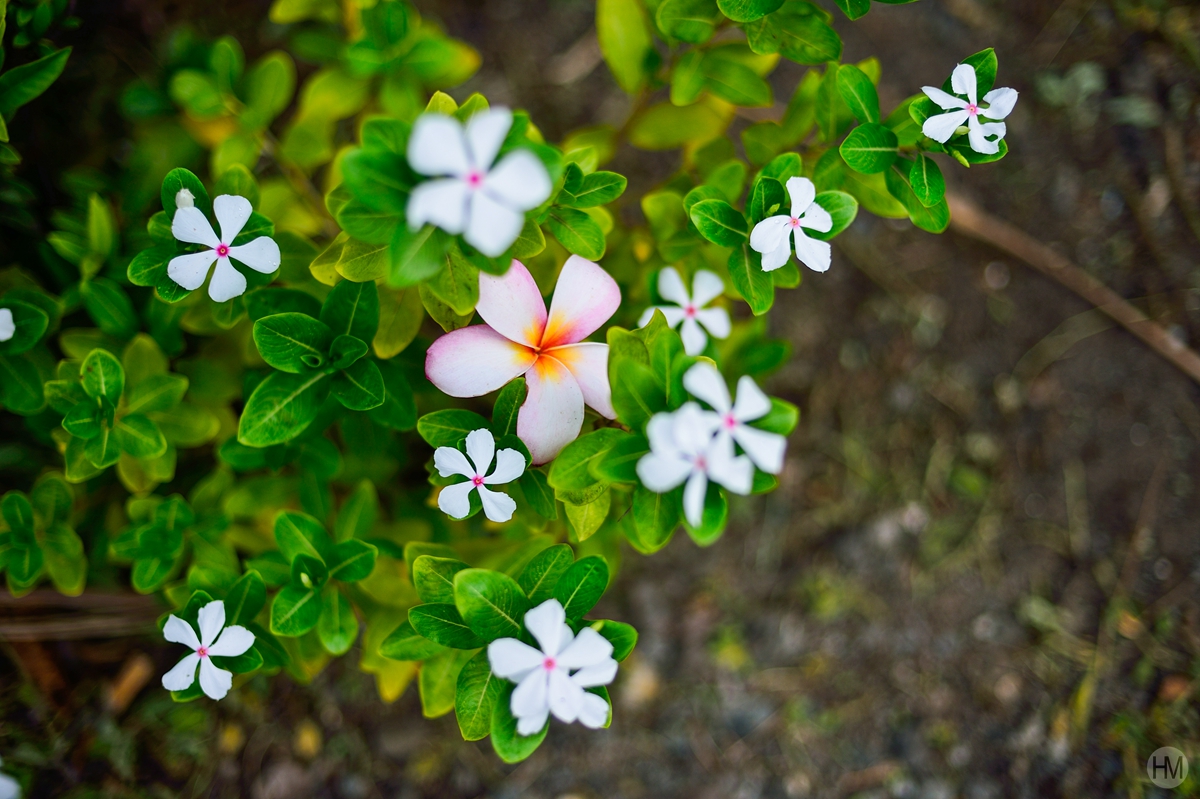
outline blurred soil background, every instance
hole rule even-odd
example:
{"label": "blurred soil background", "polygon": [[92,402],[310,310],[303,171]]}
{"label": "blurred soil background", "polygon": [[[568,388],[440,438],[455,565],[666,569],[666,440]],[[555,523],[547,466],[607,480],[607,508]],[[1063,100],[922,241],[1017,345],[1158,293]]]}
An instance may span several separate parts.
{"label": "blurred soil background", "polygon": [[[535,756],[517,768],[501,765],[486,742],[462,743],[452,716],[423,720],[414,686],[394,705],[383,706],[352,652],[305,688],[278,677],[267,690],[234,692],[225,702],[176,705],[152,684],[178,653],[149,638],[22,646],[20,675],[10,646],[0,663],[0,757],[38,773],[35,796],[345,798],[741,799],[1168,796],[1145,781],[1144,758],[1164,744],[1200,755],[1200,492],[1200,387],[1070,292],[1012,258],[953,233],[936,236],[865,214],[836,243],[833,269],[780,296],[770,318],[774,334],[791,342],[794,355],[767,388],[803,408],[779,491],[735,506],[736,521],[717,545],[701,551],[683,535],[650,561],[630,553],[597,614],[634,623],[643,637],[615,683],[615,723],[600,733],[557,724]],[[876,54],[885,66],[880,93],[889,108],[926,83],[938,85],[959,58],[992,44],[1000,56],[999,84],[1022,92],[1007,133],[1012,155],[990,167],[951,170],[954,188],[1066,255],[1192,346],[1200,346],[1200,104],[1200,12],[1195,5],[1139,0],[927,0],[908,6],[879,5],[857,24],[838,17],[848,63]],[[482,90],[493,102],[527,108],[551,140],[581,125],[622,121],[628,105],[598,58],[591,0],[420,0],[416,5],[483,53],[483,68],[455,97]],[[124,57],[184,21],[205,35],[236,34],[252,55],[277,40],[263,2],[169,3],[127,0],[82,5],[78,62],[97,71],[68,70],[65,89],[111,81],[115,93],[133,74]],[[670,174],[677,156],[626,152],[610,167],[629,176],[632,199]],[[129,703],[113,682],[122,667],[154,669],[150,687]],[[58,113],[85,138],[116,121],[68,107]],[[777,101],[786,103],[804,68],[787,63],[774,74]],[[62,167],[63,153],[28,151],[27,163]],[[1200,795],[1197,757],[1179,795]]]}

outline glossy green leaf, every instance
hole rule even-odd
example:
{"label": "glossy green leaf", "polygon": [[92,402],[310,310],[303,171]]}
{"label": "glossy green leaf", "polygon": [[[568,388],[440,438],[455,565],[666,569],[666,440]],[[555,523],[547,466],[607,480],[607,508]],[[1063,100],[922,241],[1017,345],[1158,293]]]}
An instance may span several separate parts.
{"label": "glossy green leaf", "polygon": [[486,650],[481,650],[462,666],[457,679],[454,702],[454,708],[460,731],[465,741],[479,740],[489,735],[493,711],[503,692],[506,682],[492,673]]}
{"label": "glossy green leaf", "polygon": [[567,569],[554,588],[553,597],[563,605],[568,620],[573,621],[582,618],[596,603],[606,590],[609,579],[609,568],[604,558],[593,555],[578,560]]}
{"label": "glossy green leaf", "polygon": [[529,608],[529,602],[519,585],[510,577],[504,574],[484,569],[469,568],[456,572],[454,579],[455,605],[470,628],[481,640],[488,642],[503,637],[520,637],[524,615]]}

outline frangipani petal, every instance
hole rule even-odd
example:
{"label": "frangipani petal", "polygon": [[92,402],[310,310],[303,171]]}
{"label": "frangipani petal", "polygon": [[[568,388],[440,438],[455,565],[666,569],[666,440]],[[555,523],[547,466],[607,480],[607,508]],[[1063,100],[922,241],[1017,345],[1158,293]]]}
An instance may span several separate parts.
{"label": "frangipani petal", "polygon": [[488,646],[489,665],[493,674],[501,678],[519,682],[533,669],[541,667],[544,657],[542,652],[514,638],[502,638],[491,642]]}
{"label": "frangipani petal", "polygon": [[476,486],[469,480],[463,482],[444,487],[438,494],[438,508],[452,518],[457,519],[465,518],[470,512],[470,493]]}
{"label": "frangipani petal", "polygon": [[169,261],[167,270],[168,276],[176,283],[187,290],[194,290],[202,286],[208,275],[210,267],[217,259],[216,250],[209,250],[176,256]]}
{"label": "frangipani petal", "polygon": [[759,419],[771,411],[771,402],[769,398],[759,387],[752,378],[744,374],[739,380],[737,386],[737,398],[732,408],[735,419],[740,422],[746,422]]}
{"label": "frangipani petal", "polygon": [[526,372],[534,364],[536,357],[529,348],[513,342],[486,325],[476,325],[457,330],[440,337],[428,349],[426,363],[426,375],[437,388],[450,396],[459,397],[481,396],[499,388],[514,378]]}
{"label": "frangipani petal", "polygon": [[485,170],[491,167],[512,125],[512,113],[508,108],[499,107],[479,112],[470,117],[465,126],[465,137],[471,161],[476,169]]}
{"label": "frangipani petal", "polygon": [[799,229],[795,229],[793,235],[797,258],[804,264],[814,271],[819,272],[826,272],[831,266],[831,245],[827,242],[809,238]]}
{"label": "frangipani petal", "polygon": [[179,241],[187,243],[200,244],[213,248],[219,246],[221,242],[213,230],[209,221],[201,211],[193,206],[186,208],[178,208],[172,220],[172,234]]}
{"label": "frangipani petal", "polygon": [[488,485],[499,485],[509,483],[517,479],[524,473],[526,466],[524,455],[515,449],[503,449],[496,453],[496,467],[492,474],[484,478],[484,483]]}
{"label": "frangipani petal", "polygon": [[225,624],[226,618],[224,604],[222,600],[215,600],[201,607],[198,613],[198,624],[200,631],[200,644],[206,647],[211,646]]}
{"label": "frangipani petal", "polygon": [[723,308],[707,308],[697,312],[696,319],[714,338],[721,339],[727,338],[731,332],[731,321],[728,312]]}
{"label": "frangipani petal", "polygon": [[601,729],[608,720],[608,705],[602,697],[586,691],[583,697],[583,703],[580,709],[578,721],[589,729]]}
{"label": "frangipani petal", "polygon": [[235,195],[220,195],[213,200],[213,209],[221,230],[221,241],[227,244],[232,243],[245,225],[253,211],[251,204],[246,198]]}
{"label": "frangipani petal", "polygon": [[551,711],[555,717],[567,724],[576,721],[583,704],[584,691],[582,687],[572,681],[564,671],[557,669],[549,673],[548,696],[548,701]]}
{"label": "frangipani petal", "polygon": [[726,383],[717,370],[712,364],[705,362],[694,364],[684,375],[683,384],[688,393],[704,402],[721,414],[728,413],[733,407]]}
{"label": "frangipani petal", "polygon": [[229,248],[230,257],[263,274],[269,274],[277,270],[281,263],[281,253],[278,244],[271,238],[267,236],[261,236],[245,244]]}
{"label": "frangipani petal", "polygon": [[239,625],[232,625],[224,629],[217,640],[208,648],[209,656],[235,657],[243,654],[253,646],[255,641],[255,635],[247,629]]}
{"label": "frangipani petal", "polygon": [[164,638],[169,642],[183,644],[196,651],[202,645],[192,626],[174,615],[170,615],[163,629]]}
{"label": "frangipani petal", "polygon": [[968,105],[967,101],[946,92],[939,88],[927,86],[922,88],[923,93],[937,105],[944,110],[963,109]]}
{"label": "frangipani petal", "polygon": [[482,485],[477,488],[485,516],[492,522],[500,523],[510,521],[516,509],[516,502],[506,493],[491,490]]}
{"label": "frangipani petal", "polygon": [[571,676],[572,680],[582,687],[586,688],[610,684],[615,677],[618,669],[618,662],[609,657],[597,664],[583,668]]}
{"label": "frangipani petal", "polygon": [[952,73],[951,82],[952,88],[955,93],[961,95],[966,95],[971,104],[977,103],[977,89],[975,68],[969,64],[958,64]]}
{"label": "frangipani petal", "polygon": [[950,139],[958,128],[966,122],[970,115],[966,110],[958,110],[929,117],[923,124],[922,131],[924,135],[940,143],[944,143]]}
{"label": "frangipani petal", "polygon": [[663,299],[681,306],[685,306],[693,302],[678,271],[673,267],[667,266],[658,273],[657,284],[658,293]]}
{"label": "frangipani petal", "polygon": [[690,356],[698,355],[703,352],[707,342],[707,336],[695,318],[685,318],[680,329],[681,338],[683,342],[685,353]]}
{"label": "frangipani petal", "polygon": [[692,301],[697,308],[703,307],[724,293],[725,287],[721,278],[715,273],[708,270],[698,270],[695,274],[693,280],[693,292]]}
{"label": "frangipani petal", "polygon": [[247,285],[246,279],[230,262],[228,258],[219,257],[211,279],[209,283],[209,297],[216,302],[224,302],[244,293]]}
{"label": "frangipani petal", "polygon": [[523,213],[539,206],[549,197],[552,187],[546,167],[533,153],[526,149],[517,149],[505,155],[485,177],[483,185],[483,193],[488,194],[515,210]]}
{"label": "frangipani petal", "polygon": [[443,446],[436,449],[434,455],[434,464],[440,476],[445,477],[456,475],[472,478],[476,474],[474,468],[467,459],[465,455],[456,448],[448,446]]}
{"label": "frangipani petal", "polygon": [[983,98],[983,102],[988,104],[988,108],[980,113],[987,118],[994,120],[1003,120],[1011,113],[1018,99],[1018,92],[1010,88],[997,88],[987,93]]}
{"label": "frangipani petal", "polygon": [[170,691],[179,691],[186,690],[194,683],[196,676],[196,669],[201,659],[199,655],[192,653],[184,657],[173,668],[163,675],[161,682],[164,688]]}
{"label": "frangipani petal", "polygon": [[611,391],[607,369],[609,350],[608,344],[593,342],[584,342],[554,348],[546,351],[545,355],[561,362],[570,372],[575,379],[581,391],[585,403],[606,418],[615,419],[616,413],[612,405]]}
{"label": "frangipani petal", "polygon": [[491,465],[495,450],[495,441],[492,432],[484,427],[471,432],[467,435],[465,443],[467,454],[475,468],[475,475],[486,475]]}
{"label": "frangipani petal", "polygon": [[526,400],[518,414],[517,434],[530,450],[533,464],[538,465],[549,462],[569,443],[578,437],[584,416],[584,398],[579,385],[568,369],[559,361],[551,357],[537,358],[536,366],[525,373],[528,391]]}
{"label": "frangipani petal", "polygon": [[793,177],[788,179],[786,186],[791,202],[791,217],[799,217],[806,211],[813,202],[816,194],[815,186],[810,179],[802,177]]}
{"label": "frangipani petal", "polygon": [[782,470],[787,440],[782,436],[745,425],[738,425],[733,432],[733,437],[756,466],[763,471],[772,474],[777,474]]}
{"label": "frangipani petal", "polygon": [[214,700],[220,700],[226,696],[232,685],[232,672],[217,667],[212,663],[211,658],[202,658],[200,665],[200,684],[203,691],[208,697]]}
{"label": "frangipani petal", "polygon": [[683,496],[683,506],[686,520],[693,527],[699,527],[702,522],[704,505],[706,497],[708,481],[705,472],[696,470],[688,477]]}
{"label": "frangipani petal", "polygon": [[537,284],[526,267],[518,261],[514,260],[505,274],[497,276],[481,272],[479,276],[479,299],[476,305],[476,311],[487,324],[506,338],[530,347],[539,347],[545,327],[547,315],[546,307]]}
{"label": "frangipani petal", "polygon": [[569,647],[570,637],[564,638],[565,610],[558,600],[550,598],[527,612],[524,618],[525,627],[538,642],[543,653],[548,657],[556,657],[565,643]]}
{"label": "frangipani petal", "polygon": [[466,225],[469,189],[462,180],[453,177],[427,181],[419,184],[413,189],[406,207],[406,215],[410,229],[417,230],[428,222],[452,234],[462,233]]}
{"label": "frangipani petal", "polygon": [[410,166],[418,173],[430,176],[452,175],[461,177],[470,171],[470,165],[462,126],[457,120],[443,114],[426,113],[418,117],[413,126],[407,148],[407,156]]}
{"label": "frangipani petal", "polygon": [[471,245],[488,257],[497,257],[504,253],[518,238],[524,224],[524,214],[497,200],[484,191],[477,191],[470,197],[471,206],[463,238]]}
{"label": "frangipani petal", "polygon": [[543,348],[577,343],[601,327],[619,307],[621,298],[619,286],[600,265],[573,254],[565,263],[558,278],[542,343]]}
{"label": "frangipani petal", "polygon": [[563,648],[556,658],[557,664],[570,670],[582,669],[587,667],[599,665],[612,657],[613,645],[595,630],[590,627],[584,627],[567,646]]}

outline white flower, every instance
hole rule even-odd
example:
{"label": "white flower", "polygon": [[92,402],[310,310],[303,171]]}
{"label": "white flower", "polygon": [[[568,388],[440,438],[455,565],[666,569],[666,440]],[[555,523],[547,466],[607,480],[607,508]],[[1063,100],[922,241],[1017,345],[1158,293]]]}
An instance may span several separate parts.
{"label": "white flower", "polygon": [[[20,799],[21,793],[21,789],[19,783],[12,777],[6,774],[0,773],[0,799]],[[2,765],[2,760],[0,760],[0,765]]]}
{"label": "white flower", "polygon": [[225,627],[226,615],[223,601],[215,600],[202,607],[198,613],[199,639],[190,624],[174,615],[169,617],[163,631],[167,641],[184,644],[194,650],[162,677],[163,687],[171,691],[181,691],[190,687],[195,679],[198,664],[202,691],[212,699],[219,700],[226,696],[232,685],[232,672],[216,667],[211,660],[211,656],[233,657],[247,652],[256,640],[254,634],[242,626]]}
{"label": "white flower", "polygon": [[[972,149],[982,154],[996,154],[999,150],[999,142],[1006,134],[1006,125],[1001,121],[1010,114],[1018,98],[1018,92],[1010,88],[993,89],[984,96],[983,101],[988,107],[980,107],[977,97],[977,81],[975,68],[968,64],[959,64],[952,73],[951,84],[955,94],[967,96],[965,100],[930,86],[921,89],[935,104],[950,112],[929,117],[923,124],[922,133],[941,144],[947,142],[965,122],[968,127],[969,142]],[[980,116],[994,121],[981,123]],[[996,136],[993,141],[988,136]]]}
{"label": "white flower", "polygon": [[639,460],[636,468],[638,476],[645,487],[656,493],[666,493],[686,481],[683,497],[684,516],[693,528],[701,524],[709,479],[738,494],[748,494],[752,486],[754,467],[747,455],[735,456],[732,437],[725,435],[716,435],[722,420],[717,414],[702,410],[698,404],[690,401],[673,413],[656,413],[646,428],[651,450]]}
{"label": "white flower", "polygon": [[771,409],[771,401],[748,375],[739,378],[736,402],[732,402],[725,382],[715,367],[708,362],[694,364],[684,375],[683,384],[687,391],[713,408],[720,416],[718,435],[731,436],[760,470],[777,475],[782,469],[786,443],[785,436],[751,427],[745,423],[764,417]]}
{"label": "white flower", "polygon": [[488,257],[498,257],[516,241],[524,224],[524,213],[540,205],[549,197],[552,186],[546,167],[529,149],[516,149],[494,163],[512,123],[512,111],[499,107],[472,115],[464,127],[457,119],[438,113],[425,113],[414,122],[407,149],[408,162],[417,173],[438,178],[417,185],[411,193],[407,207],[408,225],[415,231],[428,222],[452,234],[462,234],[467,242]]}
{"label": "white flower", "polygon": [[488,645],[488,657],[493,674],[518,684],[511,697],[510,710],[518,722],[517,731],[522,736],[536,735],[545,725],[550,713],[565,723],[579,722],[592,729],[602,727],[608,718],[608,705],[603,698],[583,689],[612,683],[619,665],[612,657],[613,645],[591,627],[584,627],[576,636],[566,623],[564,608],[557,599],[549,599],[526,613],[523,623],[542,649],[536,649],[514,638],[497,639]]}
{"label": "white flower", "polygon": [[750,235],[751,248],[762,254],[762,270],[768,272],[779,268],[787,263],[792,251],[792,237],[797,258],[812,270],[819,272],[826,272],[831,264],[831,245],[827,242],[809,238],[802,229],[809,228],[823,233],[831,231],[833,224],[830,214],[815,201],[815,187],[811,180],[801,177],[792,177],[787,182],[786,187],[791,200],[791,213],[769,217],[756,224]]}
{"label": "white flower", "polygon": [[217,265],[209,285],[209,295],[214,301],[223,302],[245,293],[247,280],[230,262],[230,257],[261,273],[268,274],[277,270],[281,262],[280,250],[276,242],[268,236],[262,236],[242,245],[232,247],[232,242],[242,230],[252,213],[252,206],[247,199],[234,195],[220,195],[213,200],[213,209],[221,229],[221,236],[217,236],[203,212],[192,204],[190,191],[182,190],[177,194],[177,203],[186,191],[188,205],[179,204],[172,222],[172,233],[178,241],[203,245],[211,249],[174,257],[168,264],[167,276],[185,289],[194,290],[202,286],[214,261]]}
{"label": "white flower", "polygon": [[190,208],[194,207],[194,195],[188,188],[182,188],[177,193],[175,199],[177,208]]}
{"label": "white flower", "polygon": [[15,334],[16,328],[12,311],[8,308],[0,308],[0,342],[4,342],[12,339]]}
{"label": "white flower", "polygon": [[[466,447],[470,460],[454,447],[444,446],[434,450],[434,464],[442,478],[457,475],[469,478],[463,482],[444,487],[438,495],[438,507],[454,519],[463,519],[470,513],[470,492],[477,489],[486,517],[493,522],[505,522],[511,519],[516,507],[515,501],[507,494],[490,490],[484,486],[509,483],[521,476],[526,466],[524,455],[514,449],[505,449],[495,452],[495,439],[486,427],[470,432],[466,438]],[[496,468],[490,476],[486,475],[495,454]]]}
{"label": "white flower", "polygon": [[639,327],[643,327],[649,323],[656,309],[662,311],[669,326],[674,328],[682,324],[680,331],[686,354],[697,355],[703,351],[707,343],[706,332],[719,339],[724,339],[730,334],[731,324],[728,312],[723,308],[703,308],[711,301],[723,293],[724,285],[720,277],[711,271],[698,270],[693,279],[693,293],[689,294],[678,271],[672,267],[666,267],[658,273],[658,293],[666,300],[676,304],[667,306],[652,306],[645,311],[639,321]]}

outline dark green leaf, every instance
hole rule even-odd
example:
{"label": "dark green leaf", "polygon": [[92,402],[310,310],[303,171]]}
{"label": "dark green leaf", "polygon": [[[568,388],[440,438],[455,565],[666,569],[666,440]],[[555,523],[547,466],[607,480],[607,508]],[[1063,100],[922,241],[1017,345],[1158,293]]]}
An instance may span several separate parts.
{"label": "dark green leaf", "polygon": [[517,423],[519,411],[527,396],[527,389],[524,377],[518,377],[504,386],[497,397],[493,410],[491,428],[496,437],[516,433]]}
{"label": "dark green leaf", "polygon": [[272,602],[270,614],[270,631],[277,636],[296,637],[307,633],[316,626],[321,616],[322,608],[319,590],[315,588],[305,588],[289,585],[281,589]]}
{"label": "dark green leaf", "polygon": [[491,720],[490,731],[493,748],[502,761],[509,763],[518,763],[528,758],[541,744],[545,737],[549,727],[549,720],[538,733],[528,736],[519,735],[517,731],[517,721],[511,712],[510,707],[512,693],[516,686],[505,681],[499,694],[496,698]]}
{"label": "dark green leaf", "polygon": [[455,605],[470,628],[481,640],[488,642],[503,637],[520,637],[525,613],[529,608],[529,602],[519,585],[510,577],[499,572],[471,568],[457,572],[454,578]]}
{"label": "dark green leaf", "polygon": [[458,649],[475,649],[486,645],[487,641],[478,636],[467,624],[455,605],[438,603],[420,605],[409,609],[409,619],[416,632],[429,640],[447,647]]}
{"label": "dark green leaf", "polygon": [[593,607],[603,594],[607,587],[609,579],[609,568],[604,558],[593,555],[578,560],[567,569],[554,588],[553,597],[563,605],[568,621],[580,620]]}
{"label": "dark green leaf", "polygon": [[353,582],[364,579],[370,575],[374,568],[378,553],[376,547],[362,540],[352,539],[335,544],[329,563],[329,579],[335,579],[344,582]]}
{"label": "dark green leaf", "polygon": [[49,88],[62,72],[72,49],[68,47],[56,51],[32,62],[8,70],[0,75],[0,116],[9,121],[17,109],[39,96]]}
{"label": "dark green leaf", "polygon": [[546,222],[555,238],[570,252],[577,254],[589,260],[596,261],[603,257],[606,247],[604,234],[598,223],[582,210],[557,206],[552,208]]}
{"label": "dark green leaf", "polygon": [[857,126],[843,142],[838,149],[845,163],[853,169],[864,174],[876,174],[888,169],[897,158],[898,140],[894,132],[878,123],[870,123]]}
{"label": "dark green leaf", "polygon": [[419,661],[432,657],[445,650],[444,646],[428,639],[416,632],[411,622],[406,621],[390,634],[383,642],[380,647],[380,654],[390,659],[404,661]]}
{"label": "dark green leaf", "polygon": [[853,65],[844,65],[839,68],[837,75],[837,87],[842,98],[856,118],[862,123],[877,123],[881,120],[878,94],[870,78],[860,69]]}
{"label": "dark green leaf", "polygon": [[252,622],[266,602],[266,588],[263,579],[257,571],[250,569],[238,580],[228,592],[224,600],[227,620],[227,624],[245,625]]}
{"label": "dark green leaf", "polygon": [[748,227],[744,216],[725,201],[717,200],[704,200],[692,206],[689,216],[701,234],[710,241],[724,247],[738,247],[747,240]]}
{"label": "dark green leaf", "polygon": [[282,443],[298,436],[313,422],[329,390],[330,383],[329,376],[323,373],[296,375],[284,373],[273,373],[257,386],[247,402],[239,421],[238,442],[249,446],[262,447]]}
{"label": "dark green leaf", "polygon": [[379,304],[377,288],[373,281],[357,283],[349,280],[342,280],[330,291],[321,309],[320,320],[329,327],[335,337],[339,335],[350,335],[365,341],[371,341],[377,332],[379,321]]}
{"label": "dark green leaf", "polygon": [[454,707],[461,734],[466,741],[480,740],[489,734],[494,709],[504,691],[505,681],[493,675],[486,650],[482,650],[474,655],[460,670],[455,691]]}
{"label": "dark green leaf", "polygon": [[590,622],[589,626],[598,632],[614,646],[612,657],[619,662],[624,661],[633,650],[636,645],[638,638],[637,630],[629,624],[608,620]]}
{"label": "dark green leaf", "polygon": [[574,561],[574,554],[569,545],[557,544],[542,551],[529,562],[518,576],[518,583],[528,598],[531,606],[536,606],[553,596],[554,589],[562,575]]}
{"label": "dark green leaf", "polygon": [[325,365],[332,337],[331,329],[323,322],[303,313],[285,312],[263,317],[254,323],[252,335],[258,350],[264,361],[275,369],[290,373],[297,374],[319,368]]}
{"label": "dark green leaf", "polygon": [[591,472],[590,465],[599,458],[627,434],[616,428],[602,428],[580,437],[566,446],[554,460],[549,475],[549,484],[558,491],[569,491],[585,489],[598,482]]}
{"label": "dark green leaf", "polygon": [[725,16],[736,22],[750,22],[758,19],[779,9],[783,4],[783,0],[717,0],[718,7]]}
{"label": "dark green leaf", "polygon": [[489,427],[488,421],[478,414],[469,411],[454,409],[431,412],[423,416],[417,421],[417,429],[422,438],[432,447],[453,446],[465,439],[466,435],[474,430]]}
{"label": "dark green leaf", "polygon": [[327,585],[322,593],[321,612],[317,625],[318,636],[326,651],[335,656],[345,654],[353,644],[358,635],[359,623],[351,604],[334,585]]}
{"label": "dark green leaf", "polygon": [[331,393],[342,405],[351,410],[364,411],[379,407],[383,404],[386,396],[386,390],[381,372],[373,360],[365,359],[352,364],[335,376],[331,386]]}
{"label": "dark green leaf", "polygon": [[412,565],[412,574],[413,584],[422,602],[429,603],[450,604],[454,603],[454,575],[459,571],[468,568],[468,564],[456,559],[424,555],[417,558]]}

